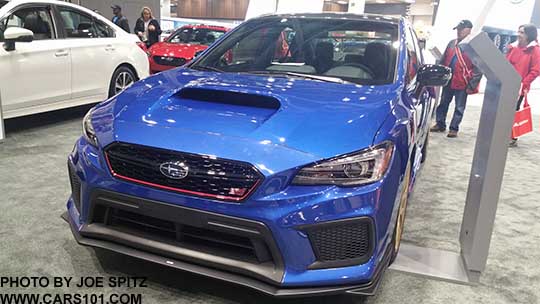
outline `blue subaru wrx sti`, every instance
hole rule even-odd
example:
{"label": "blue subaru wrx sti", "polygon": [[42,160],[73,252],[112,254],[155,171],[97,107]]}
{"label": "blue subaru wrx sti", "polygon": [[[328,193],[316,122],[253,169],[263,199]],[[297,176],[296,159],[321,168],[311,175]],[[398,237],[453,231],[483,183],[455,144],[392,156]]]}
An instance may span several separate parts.
{"label": "blue subaru wrx sti", "polygon": [[408,196],[426,154],[429,125],[434,104],[432,86],[446,85],[451,75],[449,68],[424,64],[415,33],[404,20],[377,16],[345,14],[306,14],[302,15],[271,15],[249,20],[227,34],[185,66],[159,74],[138,82],[122,93],[94,107],[83,120],[84,135],[77,141],[68,163],[72,194],[67,204],[67,215],[73,234],[79,243],[106,249],[211,277],[244,285],[275,296],[313,295],[346,292],[367,295],[374,293],[385,270],[398,253]]}

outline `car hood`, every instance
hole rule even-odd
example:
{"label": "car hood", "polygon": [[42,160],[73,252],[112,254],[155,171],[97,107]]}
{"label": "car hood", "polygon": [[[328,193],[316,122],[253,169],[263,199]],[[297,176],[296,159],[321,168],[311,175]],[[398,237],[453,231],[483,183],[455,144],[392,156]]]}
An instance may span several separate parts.
{"label": "car hood", "polygon": [[154,45],[149,49],[150,53],[154,56],[160,56],[179,57],[189,59],[193,58],[196,52],[204,50],[209,46],[204,45],[194,44],[182,44],[162,42]]}
{"label": "car hood", "polygon": [[378,129],[390,112],[397,93],[394,86],[364,86],[352,84],[341,84],[291,78],[225,73],[201,72],[188,69],[178,69],[153,76],[137,83],[129,89],[95,109],[92,122],[102,146],[118,141],[239,160],[250,162],[267,174],[307,164],[319,160],[355,151],[371,146]]}

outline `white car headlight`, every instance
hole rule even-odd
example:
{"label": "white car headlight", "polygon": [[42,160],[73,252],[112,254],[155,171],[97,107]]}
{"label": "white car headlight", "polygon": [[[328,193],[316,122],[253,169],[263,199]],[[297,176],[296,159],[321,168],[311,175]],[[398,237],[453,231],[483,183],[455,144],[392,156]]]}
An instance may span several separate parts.
{"label": "white car headlight", "polygon": [[386,172],[392,157],[394,146],[391,142],[384,142],[384,143],[362,151],[338,157],[307,167],[301,169],[294,178],[293,184],[300,185],[324,185],[355,186],[372,183],[380,180]]}
{"label": "white car headlight", "polygon": [[93,114],[92,109],[84,116],[83,121],[83,133],[85,138],[88,142],[94,146],[97,146],[97,139],[94,128],[93,127],[91,122],[92,114]]}

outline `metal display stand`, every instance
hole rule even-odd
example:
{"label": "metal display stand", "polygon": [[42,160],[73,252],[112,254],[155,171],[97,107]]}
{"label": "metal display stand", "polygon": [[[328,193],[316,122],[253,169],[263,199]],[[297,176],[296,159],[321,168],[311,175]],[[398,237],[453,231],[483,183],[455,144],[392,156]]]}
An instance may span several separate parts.
{"label": "metal display stand", "polygon": [[420,247],[404,243],[401,246],[399,254],[391,269],[437,279],[460,283],[473,284],[478,283],[487,263],[488,254],[507,155],[509,140],[515,112],[515,105],[512,101],[517,99],[520,86],[521,78],[499,50],[495,46],[486,33],[479,33],[468,38],[460,44],[474,63],[483,72],[487,79],[487,84],[484,97],[465,206],[459,241],[461,249],[459,253],[429,248]]}
{"label": "metal display stand", "polygon": [[1,92],[0,94],[0,143],[2,143],[4,141],[5,137],[5,132],[3,116],[2,109],[2,105]]}

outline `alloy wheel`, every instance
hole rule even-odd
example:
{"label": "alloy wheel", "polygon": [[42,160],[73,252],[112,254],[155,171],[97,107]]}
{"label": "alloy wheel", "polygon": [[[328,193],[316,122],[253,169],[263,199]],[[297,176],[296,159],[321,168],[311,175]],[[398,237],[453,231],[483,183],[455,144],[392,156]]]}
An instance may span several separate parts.
{"label": "alloy wheel", "polygon": [[123,71],[117,75],[115,82],[115,94],[117,94],[121,92],[127,88],[134,83],[134,78],[132,74],[131,73],[126,71]]}

